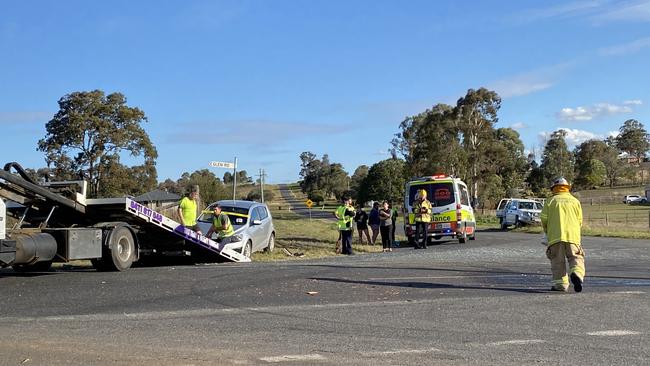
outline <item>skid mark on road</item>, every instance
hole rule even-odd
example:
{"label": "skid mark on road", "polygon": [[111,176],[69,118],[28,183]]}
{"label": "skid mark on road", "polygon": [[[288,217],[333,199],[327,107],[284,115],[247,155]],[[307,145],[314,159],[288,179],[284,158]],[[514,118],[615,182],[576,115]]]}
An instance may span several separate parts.
{"label": "skid mark on road", "polygon": [[588,332],[587,335],[594,336],[603,336],[607,337],[616,336],[622,336],[637,335],[641,334],[641,333],[637,331],[625,330],[604,330],[606,331],[602,331]]}
{"label": "skid mark on road", "polygon": [[269,363],[294,362],[313,361],[324,361],[328,359],[319,354],[305,354],[303,355],[283,355],[279,356],[263,357],[259,360]]}
{"label": "skid mark on road", "polygon": [[442,352],[442,350],[435,348],[428,348],[426,349],[402,349],[382,351],[374,351],[360,352],[361,355],[365,357],[389,356],[389,355],[412,354],[420,354],[436,352]]}
{"label": "skid mark on road", "polygon": [[534,344],[545,343],[546,341],[538,339],[529,339],[527,340],[511,340],[495,342],[488,343],[485,345],[490,346],[499,346],[518,345],[523,345]]}
{"label": "skid mark on road", "polygon": [[517,277],[521,277],[525,275],[521,274],[512,274],[510,275],[466,275],[444,276],[429,276],[407,277],[397,277],[375,278],[370,278],[367,280],[380,281],[384,281],[397,280],[395,281],[404,280],[414,280],[437,279],[450,279],[473,278],[494,278]]}

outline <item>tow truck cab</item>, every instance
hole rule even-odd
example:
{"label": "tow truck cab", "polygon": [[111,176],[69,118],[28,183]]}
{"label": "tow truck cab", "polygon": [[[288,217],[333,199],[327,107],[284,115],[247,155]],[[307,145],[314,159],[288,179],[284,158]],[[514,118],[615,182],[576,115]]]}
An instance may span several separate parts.
{"label": "tow truck cab", "polygon": [[417,191],[424,189],[427,193],[427,199],[432,203],[432,220],[428,228],[428,237],[437,240],[444,236],[448,236],[458,239],[460,243],[465,243],[466,239],[475,240],[476,222],[474,212],[471,206],[467,186],[461,179],[445,175],[433,175],[435,176],[422,177],[411,180],[405,184],[404,211],[405,222],[404,229],[410,243],[414,243],[415,229],[415,215],[412,209]]}

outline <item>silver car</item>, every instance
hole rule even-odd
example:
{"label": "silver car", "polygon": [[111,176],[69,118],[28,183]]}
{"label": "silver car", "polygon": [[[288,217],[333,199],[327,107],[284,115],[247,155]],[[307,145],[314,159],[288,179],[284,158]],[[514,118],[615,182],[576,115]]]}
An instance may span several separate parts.
{"label": "silver car", "polygon": [[[226,244],[226,248],[240,251],[244,255],[249,258],[253,252],[265,250],[269,252],[273,251],[275,244],[275,231],[271,214],[268,208],[265,204],[256,202],[240,200],[222,200],[209,205],[198,218],[198,224],[202,232],[206,233],[212,224],[214,215],[213,212],[213,207],[218,203],[221,207],[223,213],[227,214],[239,240]],[[217,236],[215,232],[212,239],[216,239]]]}

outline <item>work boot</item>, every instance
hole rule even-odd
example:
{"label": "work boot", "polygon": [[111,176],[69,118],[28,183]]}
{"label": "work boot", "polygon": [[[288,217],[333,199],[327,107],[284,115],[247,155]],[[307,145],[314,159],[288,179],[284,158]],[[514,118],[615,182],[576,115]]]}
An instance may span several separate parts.
{"label": "work boot", "polygon": [[550,291],[555,292],[567,292],[567,289],[562,288],[558,288],[554,286],[552,286],[550,290]]}
{"label": "work boot", "polygon": [[574,291],[578,293],[582,291],[582,284],[583,282],[576,273],[572,273],[570,276],[570,279],[574,287]]}

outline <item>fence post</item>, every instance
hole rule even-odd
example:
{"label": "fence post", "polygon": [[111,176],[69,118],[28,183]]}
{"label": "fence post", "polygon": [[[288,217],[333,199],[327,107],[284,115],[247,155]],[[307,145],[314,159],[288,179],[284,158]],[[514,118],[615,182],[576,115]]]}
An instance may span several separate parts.
{"label": "fence post", "polygon": [[608,220],[608,214],[606,211],[605,216],[605,226],[608,226],[609,225]]}

